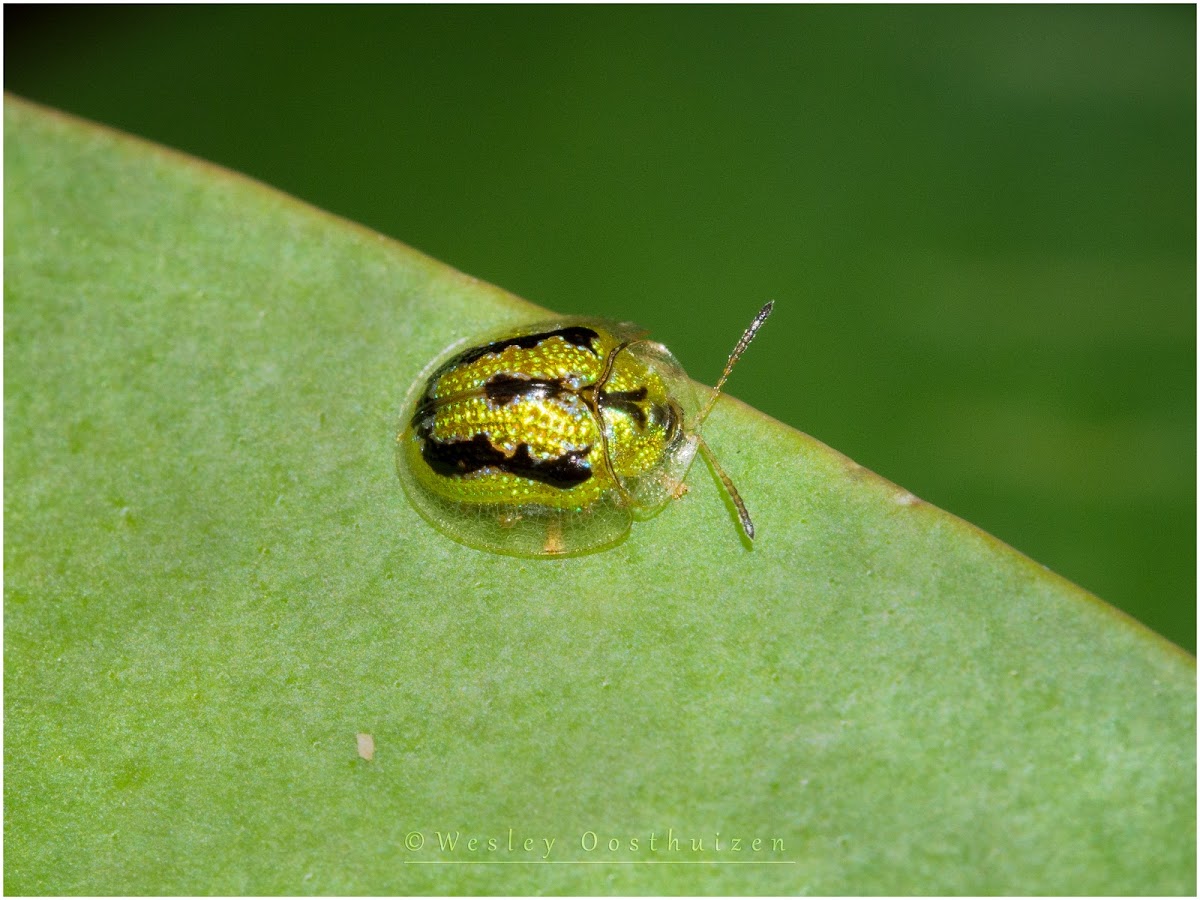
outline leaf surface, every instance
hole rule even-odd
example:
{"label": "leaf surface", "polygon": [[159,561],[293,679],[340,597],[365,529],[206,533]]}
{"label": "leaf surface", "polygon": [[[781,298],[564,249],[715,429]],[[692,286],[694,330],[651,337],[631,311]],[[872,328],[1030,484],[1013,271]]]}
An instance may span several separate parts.
{"label": "leaf surface", "polygon": [[710,471],[694,465],[688,495],[611,551],[567,560],[512,559],[466,549],[431,529],[406,502],[392,465],[399,402],[424,364],[456,339],[545,312],[389,240],[225,171],[8,97],[5,112],[5,714],[5,889],[10,893],[1192,893],[1195,889],[1195,671],[1193,658],[1032,561],[805,436],[726,397],[706,434],[752,510],[760,537],[748,548]]}

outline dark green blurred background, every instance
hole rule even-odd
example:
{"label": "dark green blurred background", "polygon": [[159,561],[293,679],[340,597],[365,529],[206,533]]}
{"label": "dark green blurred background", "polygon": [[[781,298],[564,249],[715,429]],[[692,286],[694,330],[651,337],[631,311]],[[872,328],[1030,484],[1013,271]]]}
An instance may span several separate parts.
{"label": "dark green blurred background", "polygon": [[673,348],[693,376],[712,383],[741,329],[765,298],[778,300],[777,313],[730,383],[734,394],[987,530],[1194,651],[1196,622],[1195,15],[1194,7],[225,7],[5,8],[6,89],[213,160],[407,242],[463,270],[558,311],[637,319]]}

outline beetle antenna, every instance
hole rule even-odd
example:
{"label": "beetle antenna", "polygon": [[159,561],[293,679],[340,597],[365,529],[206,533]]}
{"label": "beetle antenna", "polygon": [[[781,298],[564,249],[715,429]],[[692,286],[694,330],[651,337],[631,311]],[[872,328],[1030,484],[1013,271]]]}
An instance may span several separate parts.
{"label": "beetle antenna", "polygon": [[[722,375],[702,412],[696,422],[695,429],[699,428],[709,415],[721,393],[722,389],[734,366],[756,335],[771,313],[775,302],[770,300],[762,307],[741,337],[730,355]],[[737,493],[719,466],[715,466],[733,497],[748,533],[752,538],[753,528]],[[712,454],[708,453],[708,458],[712,460]]]}
{"label": "beetle antenna", "polygon": [[753,541],[755,534],[753,522],[739,493],[729,476],[719,464],[715,456],[701,436],[697,435],[698,446],[706,460],[718,477],[735,505],[741,525],[748,539]]}

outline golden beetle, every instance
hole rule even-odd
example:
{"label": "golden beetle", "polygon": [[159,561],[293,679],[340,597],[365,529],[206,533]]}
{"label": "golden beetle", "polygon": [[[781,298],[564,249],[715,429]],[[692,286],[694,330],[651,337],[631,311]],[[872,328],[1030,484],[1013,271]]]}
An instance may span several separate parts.
{"label": "golden beetle", "polygon": [[754,537],[754,526],[739,494],[699,433],[732,368],[774,307],[767,302],[739,340],[716,387],[701,409],[691,382],[674,356],[635,325],[588,318],[570,318],[532,324],[451,348],[421,373],[406,403],[397,444],[397,470],[408,497],[423,516],[449,536],[472,547],[521,556],[558,556],[601,550],[625,537],[634,518],[647,519],[687,491],[683,481],[698,449],[703,452],[731,496],[748,539]]}

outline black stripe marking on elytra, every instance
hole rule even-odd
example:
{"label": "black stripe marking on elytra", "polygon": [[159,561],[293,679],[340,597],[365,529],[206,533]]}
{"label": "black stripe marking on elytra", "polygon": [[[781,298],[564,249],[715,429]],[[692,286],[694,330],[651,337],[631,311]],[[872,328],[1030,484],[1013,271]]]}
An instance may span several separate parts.
{"label": "black stripe marking on elytra", "polygon": [[567,343],[584,349],[598,357],[598,343],[601,335],[593,329],[585,326],[568,326],[560,329],[519,336],[467,349],[455,355],[439,366],[426,382],[424,393],[414,412],[410,423],[415,427],[437,409],[439,401],[435,394],[441,378],[454,369],[471,363],[489,354],[498,354],[508,347],[515,346],[524,349],[532,349],[554,337],[559,337]]}
{"label": "black stripe marking on elytra", "polygon": [[467,441],[441,442],[423,434],[421,452],[425,461],[435,473],[449,477],[466,475],[488,467],[562,489],[572,488],[588,480],[593,475],[586,459],[591,446],[546,460],[532,458],[528,444],[522,442],[511,457],[493,445],[485,435],[477,434]]}
{"label": "black stripe marking on elytra", "polygon": [[519,400],[530,402],[547,401],[570,391],[569,386],[559,379],[540,379],[502,373],[492,377],[484,385],[485,395],[489,401],[499,406],[504,406]]}
{"label": "black stripe marking on elytra", "polygon": [[513,346],[529,350],[554,337],[558,337],[570,344],[587,350],[594,355],[598,355],[596,344],[599,340],[599,332],[584,326],[568,326],[555,330],[514,337],[467,349],[449,361],[448,367],[452,368],[459,365],[466,365],[490,354],[498,354],[506,348]]}

